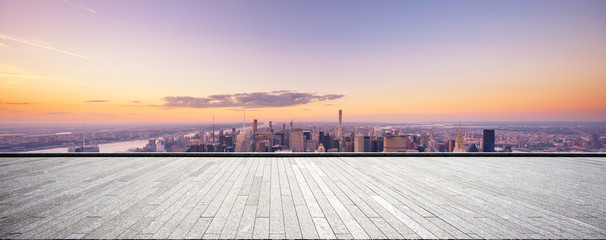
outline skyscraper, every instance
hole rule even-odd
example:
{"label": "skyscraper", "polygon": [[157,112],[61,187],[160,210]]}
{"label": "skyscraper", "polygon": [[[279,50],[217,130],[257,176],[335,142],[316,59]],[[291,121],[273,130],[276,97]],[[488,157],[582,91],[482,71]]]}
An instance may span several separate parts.
{"label": "skyscraper", "polygon": [[360,134],[356,134],[354,140],[354,152],[364,152],[365,150],[365,148],[364,135]]}
{"label": "skyscraper", "polygon": [[455,140],[455,145],[453,151],[454,152],[465,152],[464,145],[464,138],[461,131],[461,130],[460,126]]}
{"label": "skyscraper", "polygon": [[345,152],[354,152],[354,143],[349,141],[347,142],[345,142]]}
{"label": "skyscraper", "polygon": [[371,141],[369,136],[364,136],[364,152],[371,152]]}
{"label": "skyscraper", "polygon": [[447,146],[446,144],[447,150],[448,152],[452,152],[454,151],[455,141],[455,140],[450,139],[448,140],[447,141]]}
{"label": "skyscraper", "polygon": [[304,143],[305,145],[304,137],[302,129],[294,129],[290,131],[290,137],[289,135],[290,143],[290,149],[294,152],[304,152]]}
{"label": "skyscraper", "polygon": [[384,141],[383,152],[403,152],[407,151],[408,140],[407,136],[403,135],[387,135],[385,136],[384,137]]}
{"label": "skyscraper", "polygon": [[337,138],[341,138],[342,136],[342,110],[339,110],[339,118],[338,127]]}
{"label": "skyscraper", "polygon": [[494,152],[495,134],[495,130],[492,130],[484,129],[483,134],[483,152]]}
{"label": "skyscraper", "polygon": [[591,139],[592,147],[596,148],[594,149],[599,149],[601,147],[600,144],[600,136],[597,134],[593,134]]}

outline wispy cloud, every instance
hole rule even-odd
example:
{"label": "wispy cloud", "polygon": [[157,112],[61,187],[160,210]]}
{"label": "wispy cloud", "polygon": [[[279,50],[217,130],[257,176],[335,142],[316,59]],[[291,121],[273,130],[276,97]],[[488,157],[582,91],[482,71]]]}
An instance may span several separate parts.
{"label": "wispy cloud", "polygon": [[19,39],[4,35],[0,35],[0,39],[10,40],[11,41],[16,42],[27,45],[45,49],[56,52],[76,57],[84,59],[91,61],[95,61],[92,59],[82,55],[71,52],[64,50],[44,45],[32,42]]}
{"label": "wispy cloud", "polygon": [[68,0],[64,0],[65,3],[72,4],[76,5],[77,7],[82,9],[91,13],[98,13],[95,10],[84,6],[76,3],[72,3],[72,2]]}
{"label": "wispy cloud", "polygon": [[332,100],[341,98],[345,95],[335,94],[320,95],[315,93],[305,93],[282,90],[280,91],[246,93],[242,93],[219,95],[213,95],[202,98],[187,96],[176,96],[166,97],[161,100],[167,102],[162,106],[169,107],[200,108],[208,108],[219,107],[217,108],[230,107],[261,108],[268,107],[282,107],[306,104],[308,103]]}
{"label": "wispy cloud", "polygon": [[98,103],[109,102],[109,100],[88,100],[84,102],[91,103]]}
{"label": "wispy cloud", "polygon": [[66,112],[48,112],[45,114],[52,115],[67,115],[71,113]]}
{"label": "wispy cloud", "polygon": [[141,102],[139,101],[134,100],[134,101],[131,102],[134,103],[139,104]]}
{"label": "wispy cloud", "polygon": [[28,105],[33,103],[27,102],[6,102],[3,104],[18,105]]}

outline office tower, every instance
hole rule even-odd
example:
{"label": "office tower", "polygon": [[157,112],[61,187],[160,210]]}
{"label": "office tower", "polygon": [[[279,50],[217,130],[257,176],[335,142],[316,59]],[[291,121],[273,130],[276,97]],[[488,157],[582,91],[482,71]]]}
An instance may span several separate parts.
{"label": "office tower", "polygon": [[303,131],[303,135],[306,137],[304,138],[307,142],[307,140],[311,140],[312,138],[312,136],[311,131]]}
{"label": "office tower", "polygon": [[600,136],[597,134],[593,134],[592,137],[592,147],[596,148],[594,149],[599,149],[601,147],[600,144]]}
{"label": "office tower", "polygon": [[335,139],[337,138],[333,139],[332,138],[331,145],[330,149],[337,149],[337,153],[340,149],[339,148],[340,143],[339,139]]}
{"label": "office tower", "polygon": [[318,147],[318,141],[317,141],[313,139],[311,140],[304,140],[305,144],[305,147],[304,152],[314,152]]}
{"label": "office tower", "polygon": [[383,148],[383,152],[403,152],[407,151],[408,140],[407,136],[403,135],[388,135],[384,136],[383,141],[384,146]]}
{"label": "office tower", "polygon": [[447,141],[447,148],[448,152],[453,152],[454,150],[455,144],[455,140],[454,140],[451,139]]}
{"label": "office tower", "polygon": [[246,131],[246,130],[237,135],[236,140],[235,152],[250,152],[252,151],[251,146],[252,148],[251,139],[251,130]]}
{"label": "office tower", "polygon": [[465,152],[464,147],[464,138],[462,134],[460,127],[459,129],[456,137],[455,144],[453,152]]}
{"label": "office tower", "polygon": [[331,143],[331,138],[329,134],[327,134],[323,136],[321,140],[320,138],[320,142],[325,148],[326,149],[330,149],[332,144]]}
{"label": "office tower", "polygon": [[346,141],[348,142],[345,142],[345,152],[354,152],[354,143],[350,141]]}
{"label": "office tower", "polygon": [[215,152],[216,150],[213,144],[206,144],[206,152]]}
{"label": "office tower", "polygon": [[303,132],[301,129],[294,129],[290,131],[290,137],[289,135],[290,143],[290,149],[294,152],[304,152],[304,144],[305,144]]}
{"label": "office tower", "polygon": [[364,152],[371,152],[371,144],[370,137],[368,136],[364,136]]}
{"label": "office tower", "polygon": [[412,141],[408,141],[407,149],[415,149],[417,148],[417,144],[416,143]]}
{"label": "office tower", "polygon": [[271,132],[262,132],[260,131],[255,133],[253,138],[254,140],[253,152],[267,152],[271,151],[271,147],[273,146],[273,137]]}
{"label": "office tower", "polygon": [[286,148],[288,148],[288,143],[287,139],[288,140],[286,136],[286,130],[285,126],[287,125],[283,124],[282,137],[281,142],[282,140],[282,145]]}
{"label": "office tower", "polygon": [[375,140],[371,140],[371,148],[370,152],[379,152],[378,140],[374,139]]}
{"label": "office tower", "polygon": [[273,139],[274,145],[279,145],[283,146],[284,145],[283,140],[283,134],[280,132],[273,134]]}
{"label": "office tower", "polygon": [[364,138],[365,136],[361,134],[356,134],[354,138],[354,152],[364,152],[364,146],[365,146],[364,142]]}
{"label": "office tower", "polygon": [[254,119],[253,122],[253,135],[256,131],[257,133],[258,127],[258,123],[257,119]]}
{"label": "office tower", "polygon": [[269,129],[271,133],[273,133],[272,122],[273,121],[269,121]]}
{"label": "office tower", "polygon": [[485,129],[483,131],[483,152],[494,152],[495,136],[495,130],[491,130]]}
{"label": "office tower", "polygon": [[428,150],[425,151],[427,152],[438,152],[439,150],[439,146],[437,141],[432,139],[433,140],[429,140],[428,146]]}
{"label": "office tower", "polygon": [[342,136],[342,110],[339,110],[339,118],[338,127],[337,134],[337,138],[341,138]]}

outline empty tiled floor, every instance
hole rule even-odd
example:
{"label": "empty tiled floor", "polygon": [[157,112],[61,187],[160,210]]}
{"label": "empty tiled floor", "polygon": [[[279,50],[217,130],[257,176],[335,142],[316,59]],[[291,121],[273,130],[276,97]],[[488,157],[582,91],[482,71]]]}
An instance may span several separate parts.
{"label": "empty tiled floor", "polygon": [[427,157],[241,158],[160,157],[144,158],[0,158],[0,238],[606,238],[606,158],[555,157],[549,158]]}

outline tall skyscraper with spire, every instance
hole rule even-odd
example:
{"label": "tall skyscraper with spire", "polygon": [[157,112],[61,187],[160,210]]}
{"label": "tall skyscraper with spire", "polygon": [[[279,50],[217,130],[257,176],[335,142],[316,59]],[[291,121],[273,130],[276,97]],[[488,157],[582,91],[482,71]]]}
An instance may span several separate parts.
{"label": "tall skyscraper with spire", "polygon": [[462,133],[461,130],[460,125],[459,128],[455,141],[455,146],[453,152],[465,152],[464,147],[464,138]]}

